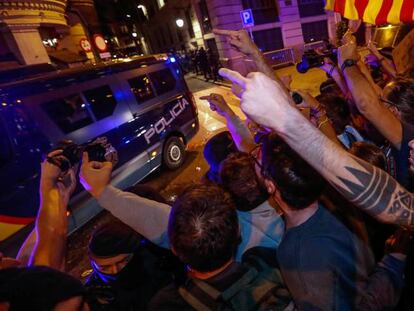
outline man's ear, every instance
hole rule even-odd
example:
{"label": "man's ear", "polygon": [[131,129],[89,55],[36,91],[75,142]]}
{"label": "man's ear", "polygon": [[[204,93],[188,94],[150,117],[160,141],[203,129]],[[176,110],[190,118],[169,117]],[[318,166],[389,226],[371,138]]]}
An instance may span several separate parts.
{"label": "man's ear", "polygon": [[268,195],[273,195],[276,190],[276,187],[274,183],[270,179],[266,178],[264,180],[264,184],[268,193],[270,194]]}

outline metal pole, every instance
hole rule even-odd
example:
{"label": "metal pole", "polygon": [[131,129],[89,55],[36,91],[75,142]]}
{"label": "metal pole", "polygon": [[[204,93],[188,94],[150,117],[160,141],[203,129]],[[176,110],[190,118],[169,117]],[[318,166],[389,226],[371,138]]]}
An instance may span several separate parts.
{"label": "metal pole", "polygon": [[252,41],[254,42],[254,38],[252,30],[252,27],[250,27],[248,28],[250,36]]}

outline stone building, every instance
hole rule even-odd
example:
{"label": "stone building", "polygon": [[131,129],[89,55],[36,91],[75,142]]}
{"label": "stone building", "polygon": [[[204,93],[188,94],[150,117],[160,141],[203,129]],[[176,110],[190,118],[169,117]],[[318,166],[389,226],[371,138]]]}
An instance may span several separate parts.
{"label": "stone building", "polygon": [[[324,0],[188,0],[171,0],[167,1],[159,0],[147,0],[142,2],[147,8],[150,27],[146,34],[153,52],[164,52],[170,49],[187,50],[203,46],[217,52],[222,60],[227,66],[236,68],[244,72],[245,60],[241,58],[240,54],[231,49],[224,38],[215,36],[212,32],[212,28],[237,29],[242,29],[240,11],[247,9],[252,9],[255,25],[250,29],[255,42],[263,52],[270,52],[287,48],[303,48],[303,44],[310,44],[325,39],[335,39],[335,15],[324,11]],[[181,28],[176,25],[177,18],[183,20],[185,24]]]}
{"label": "stone building", "polygon": [[94,61],[98,53],[87,53],[81,48],[80,40],[85,39],[92,43],[92,36],[101,31],[93,0],[1,0],[0,5],[0,69],[25,65],[29,65],[54,62],[67,65],[84,63],[89,60]]}

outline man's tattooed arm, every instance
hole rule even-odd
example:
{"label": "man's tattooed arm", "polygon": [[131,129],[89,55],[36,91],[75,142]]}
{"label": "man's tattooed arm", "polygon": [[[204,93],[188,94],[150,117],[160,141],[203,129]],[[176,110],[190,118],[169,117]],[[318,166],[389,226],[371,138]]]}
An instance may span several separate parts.
{"label": "man's tattooed arm", "polygon": [[281,121],[276,119],[273,128],[287,143],[311,165],[348,200],[380,221],[408,227],[414,227],[414,194],[410,193],[385,172],[360,159],[353,156],[331,141],[300,114],[292,110],[284,116],[288,119],[286,127],[281,129],[278,125]]}
{"label": "man's tattooed arm", "polygon": [[345,168],[356,180],[352,180],[338,176],[337,177],[342,183],[335,182],[334,186],[347,199],[374,217],[386,222],[406,226],[414,226],[414,195],[408,192],[402,187],[388,174],[380,169],[365,162],[358,158],[353,157],[354,161],[360,165],[356,167],[345,166]]}

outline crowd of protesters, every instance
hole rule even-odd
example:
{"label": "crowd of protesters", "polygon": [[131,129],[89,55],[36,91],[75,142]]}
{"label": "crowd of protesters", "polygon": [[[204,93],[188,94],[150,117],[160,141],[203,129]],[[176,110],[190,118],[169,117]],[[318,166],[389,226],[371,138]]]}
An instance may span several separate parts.
{"label": "crowd of protesters", "polygon": [[198,75],[202,75],[206,81],[210,80],[214,81],[222,80],[222,77],[218,73],[221,66],[218,53],[212,49],[205,50],[203,46],[199,48],[188,52],[176,53],[176,54],[182,67],[186,73],[192,73]]}
{"label": "crowd of protesters", "polygon": [[[22,246],[17,259],[2,257],[0,261],[0,310],[326,310],[413,310],[414,254],[410,253],[411,232],[414,227],[414,195],[410,172],[414,166],[414,98],[414,81],[409,74],[397,74],[392,59],[384,58],[372,43],[368,43],[369,57],[362,59],[351,32],[346,33],[338,49],[338,64],[326,59],[321,67],[330,77],[320,88],[320,95],[314,97],[302,90],[292,90],[289,76],[279,79],[245,31],[214,30],[217,35],[226,37],[231,46],[254,61],[258,70],[245,77],[234,71],[222,68],[219,74],[233,83],[232,91],[238,98],[248,121],[242,121],[218,93],[200,98],[209,102],[211,110],[224,117],[228,130],[213,136],[205,146],[203,154],[210,168],[199,183],[188,185],[171,206],[157,192],[137,186],[124,191],[111,186],[112,162],[91,162],[85,152],[79,172],[79,181],[97,202],[120,221],[98,227],[90,238],[88,252],[93,272],[84,284],[64,272],[67,228],[67,204],[76,184],[75,167],[63,172],[49,160],[42,163],[40,190],[41,202],[35,229]],[[207,77],[209,62],[207,53],[201,48],[191,56],[195,71],[200,71]],[[56,158],[62,157],[60,149],[47,155]]]}

